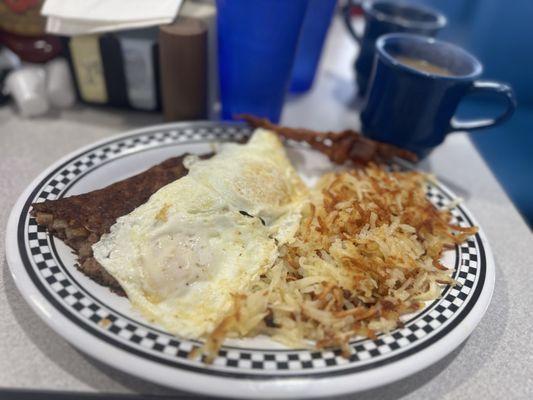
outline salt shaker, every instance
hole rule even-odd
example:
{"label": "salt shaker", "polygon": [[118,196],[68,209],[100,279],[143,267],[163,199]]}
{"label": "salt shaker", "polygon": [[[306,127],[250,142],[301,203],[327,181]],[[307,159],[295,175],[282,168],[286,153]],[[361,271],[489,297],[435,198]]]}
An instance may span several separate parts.
{"label": "salt shaker", "polygon": [[71,75],[67,61],[62,58],[57,58],[45,64],[46,74],[46,93],[51,104],[53,106],[57,108],[69,108],[76,102],[76,96]]}

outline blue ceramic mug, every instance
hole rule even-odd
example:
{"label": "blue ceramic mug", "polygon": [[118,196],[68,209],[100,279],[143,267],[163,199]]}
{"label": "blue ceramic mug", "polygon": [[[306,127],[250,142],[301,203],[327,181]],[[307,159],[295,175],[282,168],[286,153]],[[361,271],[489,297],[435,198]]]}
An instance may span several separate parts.
{"label": "blue ceramic mug", "polygon": [[[447,21],[444,15],[434,9],[417,4],[412,4],[404,1],[386,0],[362,1],[349,0],[343,10],[345,24],[352,36],[356,40],[360,47],[359,53],[354,65],[358,87],[358,94],[363,97],[366,92],[374,58],[375,44],[377,38],[385,34],[397,32],[414,33],[429,36],[434,36],[446,25]],[[358,35],[352,24],[351,11],[354,5],[360,5],[363,11],[365,23],[363,35]]]}
{"label": "blue ceramic mug", "polygon": [[[399,33],[381,36],[376,43],[376,55],[371,77],[369,90],[361,116],[363,133],[373,139],[394,144],[414,152],[422,159],[436,146],[443,142],[447,134],[454,131],[473,130],[489,127],[499,124],[510,118],[516,107],[516,101],[512,89],[505,84],[491,81],[478,80],[482,72],[482,65],[475,57],[461,48],[449,43],[418,35]],[[504,98],[507,106],[505,111],[497,117],[465,121],[457,119],[454,115],[462,98],[473,92],[485,93],[490,92],[495,93]]]}

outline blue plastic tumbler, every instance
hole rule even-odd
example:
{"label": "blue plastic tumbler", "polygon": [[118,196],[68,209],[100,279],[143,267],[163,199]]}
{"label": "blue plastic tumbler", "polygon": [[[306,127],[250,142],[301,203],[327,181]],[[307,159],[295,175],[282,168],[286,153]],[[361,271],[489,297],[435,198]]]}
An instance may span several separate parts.
{"label": "blue plastic tumbler", "polygon": [[292,68],[302,24],[307,6],[308,0],[217,0],[218,43],[220,83],[223,119],[230,119],[235,115],[241,113],[249,113],[268,118],[275,123],[279,120],[285,96],[289,86]]}
{"label": "blue plastic tumbler", "polygon": [[337,0],[309,0],[307,10],[301,30],[300,38],[295,58],[290,89],[291,92],[296,93],[304,92],[310,89],[313,83],[316,73],[326,35],[331,22]]}

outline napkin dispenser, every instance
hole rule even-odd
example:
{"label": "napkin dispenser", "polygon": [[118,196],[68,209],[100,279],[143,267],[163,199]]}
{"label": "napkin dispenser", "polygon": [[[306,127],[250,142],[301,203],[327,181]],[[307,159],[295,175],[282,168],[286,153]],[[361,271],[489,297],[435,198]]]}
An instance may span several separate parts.
{"label": "napkin dispenser", "polygon": [[124,63],[120,46],[117,37],[111,34],[103,35],[89,35],[77,36],[70,39],[64,39],[67,44],[65,48],[66,56],[71,65],[78,96],[84,102],[97,105],[109,105],[119,107],[129,106],[127,95],[126,82],[124,71]]}
{"label": "napkin dispenser", "polygon": [[[168,120],[210,118],[216,117],[218,100],[218,84],[216,54],[216,9],[211,1],[185,1],[178,17],[173,24],[156,27],[98,34],[77,35],[70,38],[64,37],[65,55],[70,62],[79,99],[88,104],[118,107],[126,107],[147,111],[166,110],[165,116]],[[161,48],[160,41],[165,41],[163,54],[159,54]]]}

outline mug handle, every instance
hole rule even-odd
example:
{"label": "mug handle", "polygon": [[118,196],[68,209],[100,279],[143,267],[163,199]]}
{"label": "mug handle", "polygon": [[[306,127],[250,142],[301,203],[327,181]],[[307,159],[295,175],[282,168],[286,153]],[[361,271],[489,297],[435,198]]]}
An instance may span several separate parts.
{"label": "mug handle", "polygon": [[469,131],[476,130],[500,124],[509,119],[513,114],[517,106],[517,104],[514,93],[511,87],[502,83],[490,81],[474,81],[467,94],[477,92],[482,93],[493,92],[505,98],[507,107],[505,111],[500,115],[494,118],[486,118],[471,120],[460,120],[454,117],[450,120],[450,131],[460,131],[465,130]]}
{"label": "mug handle", "polygon": [[342,8],[343,19],[346,27],[348,31],[358,44],[361,44],[362,38],[358,34],[354,28],[351,21],[351,11],[352,7],[362,4],[362,0],[348,0]]}

